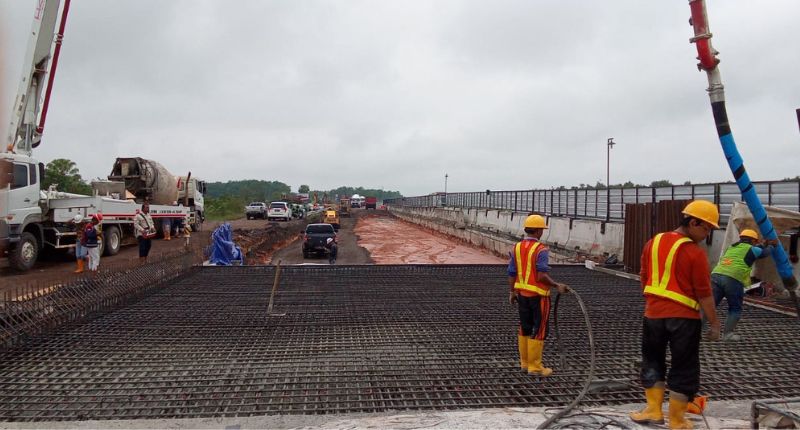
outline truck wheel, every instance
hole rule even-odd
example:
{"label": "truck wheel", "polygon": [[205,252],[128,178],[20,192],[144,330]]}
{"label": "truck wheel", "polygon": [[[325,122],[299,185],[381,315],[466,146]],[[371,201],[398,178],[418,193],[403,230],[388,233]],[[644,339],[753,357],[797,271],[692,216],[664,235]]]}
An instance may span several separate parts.
{"label": "truck wheel", "polygon": [[110,226],[104,231],[103,250],[103,256],[111,256],[115,255],[119,252],[121,245],[121,237],[120,230],[115,226]]}
{"label": "truck wheel", "polygon": [[199,211],[198,210],[195,214],[195,223],[191,225],[191,227],[192,231],[197,232],[201,231],[203,222],[204,222],[203,213]]}
{"label": "truck wheel", "polygon": [[24,231],[20,237],[20,241],[16,243],[9,255],[9,262],[12,268],[18,271],[26,271],[31,269],[37,260],[39,252],[39,246],[37,241],[33,234]]}

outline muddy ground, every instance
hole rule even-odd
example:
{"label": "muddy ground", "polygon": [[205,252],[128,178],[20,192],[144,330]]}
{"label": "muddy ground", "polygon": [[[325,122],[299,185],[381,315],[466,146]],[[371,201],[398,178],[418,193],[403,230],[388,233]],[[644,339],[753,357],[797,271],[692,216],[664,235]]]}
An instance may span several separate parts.
{"label": "muddy ground", "polygon": [[[45,285],[56,282],[63,282],[81,276],[73,273],[76,268],[74,253],[65,251],[47,253],[41,257],[32,270],[25,272],[18,272],[8,267],[0,268],[0,294],[4,291],[23,286]],[[294,236],[294,233],[288,234],[283,232],[294,228],[300,231],[305,224],[301,219],[289,222],[271,223],[264,220],[247,220],[243,218],[229,221],[234,231],[235,240],[243,245],[243,249],[249,250],[248,246],[270,237]],[[135,264],[138,260],[138,249],[135,243],[125,243],[117,255],[101,257],[100,266],[101,270],[107,269],[111,270],[131,264]],[[150,258],[157,258],[161,255],[181,251],[184,246],[184,238],[174,238],[169,241],[159,238],[153,240],[150,254]],[[201,231],[194,232],[189,241],[195,246],[207,245],[214,229],[223,222],[217,221],[205,223]],[[272,233],[266,233],[273,229]]]}
{"label": "muddy ground", "polygon": [[[504,258],[499,258],[481,250],[391,216],[388,212],[379,210],[353,209],[351,217],[341,217],[338,235],[339,252],[336,264],[490,264],[507,262]],[[279,260],[284,264],[328,264],[327,256],[321,255],[304,258],[302,252],[302,233],[309,222],[316,222],[314,218],[284,222],[270,222],[263,220],[249,220],[242,218],[229,221],[233,229],[234,241],[245,253],[247,265],[274,264]],[[82,275],[73,274],[76,266],[73,255],[66,251],[44,256],[29,272],[17,272],[7,267],[0,269],[0,293],[17,287],[43,285],[67,281]],[[118,255],[101,258],[100,270],[117,270],[138,263],[138,249],[134,244],[123,246]],[[173,238],[170,242],[163,239],[154,239],[150,257],[157,258],[161,255],[182,251],[184,242],[182,238]],[[206,222],[202,231],[193,233],[191,241],[198,250],[210,242],[210,235],[221,222]]]}

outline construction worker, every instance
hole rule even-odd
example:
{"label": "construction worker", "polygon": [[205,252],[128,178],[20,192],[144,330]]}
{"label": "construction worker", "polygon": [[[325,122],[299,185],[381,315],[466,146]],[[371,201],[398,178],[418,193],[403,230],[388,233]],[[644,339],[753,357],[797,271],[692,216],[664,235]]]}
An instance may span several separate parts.
{"label": "construction worker", "polygon": [[84,272],[84,268],[87,257],[87,250],[82,243],[85,240],[83,235],[85,227],[84,218],[82,214],[76,214],[72,220],[76,234],[75,253],[77,268],[73,273],[79,274]]}
{"label": "construction worker", "polygon": [[568,285],[554,281],[549,275],[549,249],[539,241],[544,231],[548,227],[544,218],[539,215],[529,215],[524,222],[526,237],[515,245],[508,267],[508,282],[510,289],[509,304],[518,303],[520,322],[518,334],[518,346],[520,358],[520,368],[532,375],[549,376],[553,370],[543,366],[542,359],[544,342],[548,332],[551,288],[556,288],[560,294],[569,291]]}
{"label": "construction worker", "polygon": [[92,214],[91,221],[86,226],[83,233],[84,242],[81,244],[87,249],[88,259],[88,267],[89,271],[96,272],[99,267],[101,234],[99,225],[103,218],[101,213]]}
{"label": "construction worker", "polygon": [[[645,245],[642,253],[640,278],[645,298],[645,309],[643,318],[641,380],[645,390],[647,405],[643,410],[629,414],[632,421],[642,424],[659,424],[664,422],[662,407],[666,387],[670,389],[669,404],[669,427],[673,429],[693,428],[685,416],[688,405],[694,398],[699,388],[700,374],[699,348],[701,335],[700,308],[708,316],[711,327],[711,340],[719,339],[720,323],[716,317],[711,288],[707,255],[698,243],[705,239],[713,229],[718,228],[719,213],[715,204],[702,200],[694,200],[682,210],[684,216],[678,228],[671,232],[659,233]],[[671,353],[671,366],[667,374],[666,357],[667,346]]]}
{"label": "construction worker", "polygon": [[327,238],[325,247],[329,250],[329,264],[334,265],[336,261],[338,254],[338,244],[334,238]]}
{"label": "construction worker", "polygon": [[712,287],[715,307],[719,305],[724,297],[728,303],[728,312],[723,331],[723,341],[737,341],[742,338],[734,332],[737,324],[740,320],[745,286],[751,285],[750,278],[752,266],[756,260],[770,256],[773,250],[772,245],[760,246],[758,233],[751,229],[744,229],[739,236],[740,240],[729,247],[713,270],[711,276]]}
{"label": "construction worker", "polygon": [[137,210],[136,216],[134,218],[134,233],[138,243],[139,257],[139,264],[146,264],[147,260],[152,244],[152,239],[156,234],[156,230],[154,222],[149,213],[149,202],[142,203],[141,211]]}

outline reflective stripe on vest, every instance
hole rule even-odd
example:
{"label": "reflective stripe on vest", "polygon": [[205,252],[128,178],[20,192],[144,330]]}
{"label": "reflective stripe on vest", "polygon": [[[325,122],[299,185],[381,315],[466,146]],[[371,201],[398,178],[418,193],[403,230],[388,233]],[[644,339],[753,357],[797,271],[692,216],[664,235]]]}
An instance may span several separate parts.
{"label": "reflective stripe on vest", "polygon": [[679,292],[668,289],[669,282],[674,273],[673,266],[674,257],[679,247],[683,244],[691,241],[689,238],[683,237],[675,241],[668,253],[664,262],[664,270],[663,277],[659,270],[659,262],[660,264],[659,252],[660,244],[663,233],[659,233],[654,239],[651,248],[651,260],[652,264],[650,280],[650,284],[644,288],[644,293],[666,298],[682,304],[695,310],[699,310],[700,307],[697,301]]}
{"label": "reflective stripe on vest", "polygon": [[515,257],[517,272],[517,280],[513,288],[528,291],[544,296],[550,296],[550,288],[543,288],[530,281],[531,271],[534,275],[533,282],[536,282],[536,272],[535,268],[536,262],[533,258],[540,246],[540,242],[536,241],[528,251],[526,260],[527,264],[523,268],[522,255],[522,241],[515,246]]}
{"label": "reflective stripe on vest", "polygon": [[745,259],[746,255],[752,247],[752,245],[741,242],[730,246],[711,273],[713,273],[725,275],[737,280],[745,286],[750,284],[751,267],[746,264]]}

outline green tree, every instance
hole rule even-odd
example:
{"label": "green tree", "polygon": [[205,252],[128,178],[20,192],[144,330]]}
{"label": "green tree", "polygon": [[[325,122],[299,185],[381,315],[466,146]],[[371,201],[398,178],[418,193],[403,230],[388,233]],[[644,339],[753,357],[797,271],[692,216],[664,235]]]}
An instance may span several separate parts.
{"label": "green tree", "polygon": [[42,182],[42,188],[47,189],[52,185],[56,185],[58,190],[64,192],[88,195],[92,195],[92,191],[91,186],[84,181],[75,162],[67,159],[55,159],[45,165],[45,176]]}
{"label": "green tree", "polygon": [[668,180],[659,180],[651,182],[650,187],[661,187],[672,186],[673,184]]}
{"label": "green tree", "polygon": [[307,185],[300,185],[298,189],[298,193],[302,194],[306,194],[309,193],[310,189],[311,188]]}

